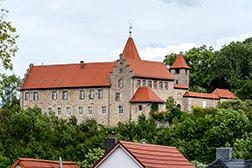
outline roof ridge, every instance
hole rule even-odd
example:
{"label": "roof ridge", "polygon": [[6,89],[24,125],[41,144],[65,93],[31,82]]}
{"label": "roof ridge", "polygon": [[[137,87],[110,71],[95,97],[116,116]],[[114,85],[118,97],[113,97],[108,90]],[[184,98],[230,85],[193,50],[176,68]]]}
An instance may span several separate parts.
{"label": "roof ridge", "polygon": [[[59,163],[59,161],[51,160],[38,159],[32,158],[19,158],[16,160],[25,161],[36,162],[37,161],[47,163]],[[67,164],[72,163],[77,164],[75,162],[69,161],[62,161],[62,163]]]}
{"label": "roof ridge", "polygon": [[153,144],[145,144],[134,142],[122,141],[118,141],[121,142],[128,144],[136,144],[146,146],[152,146],[164,148],[176,149],[177,148],[172,146],[168,146]]}

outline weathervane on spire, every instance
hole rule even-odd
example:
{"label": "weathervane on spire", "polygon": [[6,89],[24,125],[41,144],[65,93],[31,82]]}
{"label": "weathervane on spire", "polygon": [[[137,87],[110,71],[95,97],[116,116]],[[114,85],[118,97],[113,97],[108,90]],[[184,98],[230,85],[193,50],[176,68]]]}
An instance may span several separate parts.
{"label": "weathervane on spire", "polygon": [[132,25],[130,21],[129,26],[129,37],[131,37],[132,31],[133,26]]}

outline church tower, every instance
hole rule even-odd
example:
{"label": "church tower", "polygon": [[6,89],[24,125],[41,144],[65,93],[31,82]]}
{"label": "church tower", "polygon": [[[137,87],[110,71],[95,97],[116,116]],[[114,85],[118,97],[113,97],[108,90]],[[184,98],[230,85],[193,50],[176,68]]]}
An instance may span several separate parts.
{"label": "church tower", "polygon": [[179,54],[176,59],[174,63],[170,67],[171,73],[174,79],[175,79],[174,83],[176,84],[185,85],[189,87],[189,70],[192,69],[188,66],[183,57],[182,54]]}

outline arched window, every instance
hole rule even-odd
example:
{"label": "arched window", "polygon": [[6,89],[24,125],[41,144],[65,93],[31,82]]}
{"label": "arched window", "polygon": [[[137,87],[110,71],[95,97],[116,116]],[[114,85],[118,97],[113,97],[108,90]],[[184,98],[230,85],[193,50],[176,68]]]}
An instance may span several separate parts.
{"label": "arched window", "polygon": [[175,107],[180,110],[181,110],[181,105],[179,104]]}

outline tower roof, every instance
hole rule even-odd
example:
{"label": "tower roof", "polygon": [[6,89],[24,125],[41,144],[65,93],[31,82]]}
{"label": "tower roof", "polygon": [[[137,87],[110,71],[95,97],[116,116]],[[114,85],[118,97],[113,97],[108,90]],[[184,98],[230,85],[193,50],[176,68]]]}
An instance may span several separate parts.
{"label": "tower roof", "polygon": [[172,63],[174,64],[170,66],[170,69],[182,68],[185,69],[191,69],[187,64],[184,59],[182,55],[183,54],[179,54],[176,59],[174,63]]}
{"label": "tower roof", "polygon": [[129,37],[125,46],[124,51],[123,49],[124,59],[132,59],[141,60],[140,56],[139,55],[136,47],[132,37]]}

